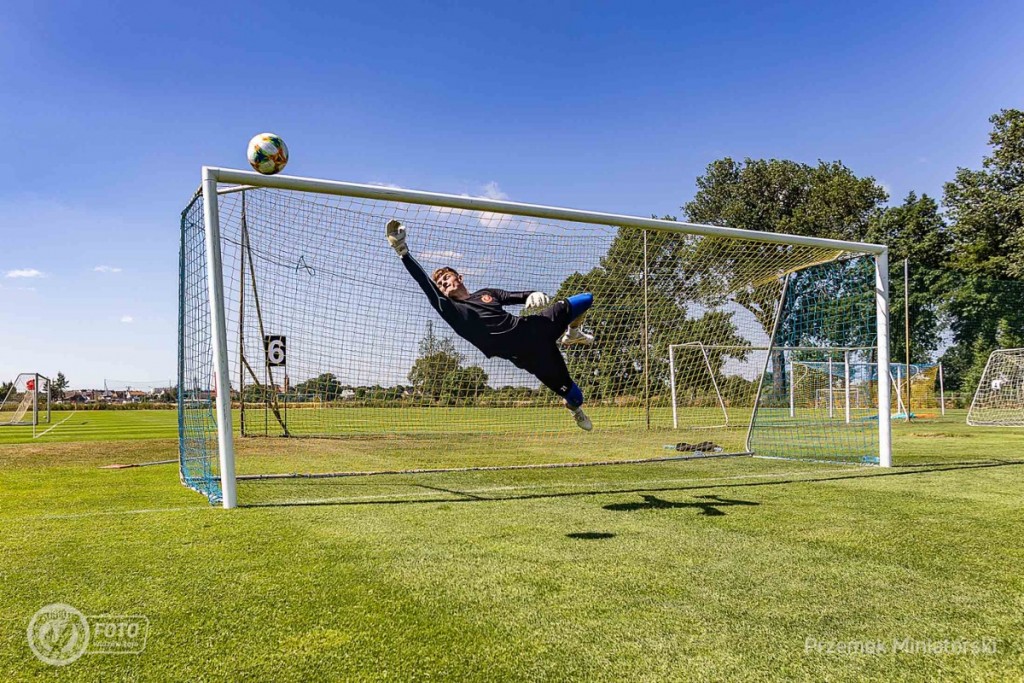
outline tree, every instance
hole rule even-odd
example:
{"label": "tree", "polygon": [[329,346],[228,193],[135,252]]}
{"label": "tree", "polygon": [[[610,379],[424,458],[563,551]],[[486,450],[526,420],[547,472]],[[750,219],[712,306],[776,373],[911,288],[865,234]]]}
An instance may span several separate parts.
{"label": "tree", "polygon": [[474,401],[486,391],[488,378],[486,372],[478,366],[470,366],[457,369],[446,377],[443,392],[445,396],[455,400]]}
{"label": "tree", "polygon": [[[322,401],[333,401],[338,399],[345,388],[333,373],[328,372],[320,375],[315,378],[302,382],[295,386],[294,393],[307,398],[316,398]],[[263,393],[277,392],[275,388],[269,387]]]}
{"label": "tree", "polygon": [[59,370],[50,388],[52,393],[52,397],[56,400],[63,400],[65,397],[65,393],[69,386],[69,383],[64,374]]}
{"label": "tree", "polygon": [[944,311],[948,318],[953,343],[941,359],[950,387],[969,389],[975,385],[992,350],[1021,344],[1024,333],[1024,221],[1024,110],[1004,109],[989,119],[993,127],[989,140],[993,153],[983,159],[981,170],[958,168],[955,179],[944,186],[944,204],[947,208],[953,245],[950,263],[956,272],[956,279],[946,298]]}
{"label": "tree", "polygon": [[690,220],[753,230],[858,241],[864,238],[871,218],[887,198],[886,191],[871,177],[859,178],[840,162],[819,162],[817,167],[786,160],[745,159],[742,164],[726,156],[709,164],[704,175],[697,179],[698,192],[683,208]]}
{"label": "tree", "polygon": [[958,169],[954,180],[944,186],[944,203],[947,208],[956,247],[953,263],[960,271],[973,274],[982,274],[995,279],[1024,279],[1024,110],[1004,109],[989,119],[993,126],[989,140],[994,152],[982,161],[982,170]]}
{"label": "tree", "polygon": [[943,324],[941,302],[954,283],[946,267],[953,252],[952,236],[939,210],[938,203],[931,197],[910,192],[901,205],[886,208],[873,218],[866,237],[867,241],[884,244],[890,248],[890,306],[892,322],[890,330],[892,358],[897,363],[906,357],[905,326],[902,322],[906,296],[904,285],[903,260],[909,258],[909,302],[911,349],[910,357],[915,363],[930,358],[940,345]]}
{"label": "tree", "polygon": [[954,390],[973,390],[981,376],[990,352],[1000,348],[1012,348],[1024,346],[1024,282],[1016,280],[996,280],[980,274],[957,273],[955,283],[947,293],[943,305],[943,312],[949,326],[952,342],[941,358],[947,386]]}
{"label": "tree", "polygon": [[417,392],[434,400],[463,400],[476,397],[484,391],[488,378],[484,370],[476,366],[462,367],[464,357],[457,351],[453,338],[434,333],[432,321],[428,321],[426,334],[419,342],[418,356],[408,374],[408,378]]}
{"label": "tree", "polygon": [[[887,198],[886,192],[870,177],[859,178],[840,162],[820,162],[815,166],[784,160],[746,159],[741,163],[727,157],[710,163],[704,175],[697,179],[698,192],[683,208],[689,220],[752,230],[856,241],[864,239],[871,221]],[[791,324],[776,341],[777,345],[796,345],[807,328],[791,323],[810,314],[825,315],[832,321],[830,335],[815,339],[814,343],[828,346],[861,345],[864,340],[850,336],[851,330],[838,323],[845,312],[837,310],[823,312],[818,310],[825,294],[835,297],[864,283],[848,279],[854,274],[859,278],[864,275],[841,266],[824,269],[814,276],[793,278],[788,286],[787,299],[790,306],[801,306],[805,314],[799,318],[793,315],[796,309],[788,311]],[[754,315],[766,334],[770,334],[777,309],[778,289],[761,287],[738,292],[737,301]],[[723,278],[743,276],[744,264],[752,259],[765,261],[777,258],[785,249],[772,245],[763,245],[760,256],[747,250],[741,258],[721,263]],[[774,390],[781,395],[785,384],[785,362],[781,352],[772,356]],[[830,327],[818,325],[819,330]]]}

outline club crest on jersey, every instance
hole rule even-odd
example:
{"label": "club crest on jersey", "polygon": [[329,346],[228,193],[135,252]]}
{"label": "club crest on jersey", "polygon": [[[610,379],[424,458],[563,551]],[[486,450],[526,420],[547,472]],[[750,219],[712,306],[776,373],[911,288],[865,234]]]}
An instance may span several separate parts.
{"label": "club crest on jersey", "polygon": [[481,296],[481,301],[488,304],[493,302],[494,298],[490,295],[489,294],[485,294]]}

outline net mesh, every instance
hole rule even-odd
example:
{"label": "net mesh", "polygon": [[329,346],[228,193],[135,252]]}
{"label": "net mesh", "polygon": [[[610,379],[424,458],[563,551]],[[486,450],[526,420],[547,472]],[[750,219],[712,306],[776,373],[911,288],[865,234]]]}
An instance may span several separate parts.
{"label": "net mesh", "polygon": [[[856,363],[874,362],[875,328],[874,268],[871,257],[839,250],[712,237],[618,225],[594,225],[469,210],[270,189],[250,189],[218,197],[232,395],[242,436],[337,437],[360,445],[375,441],[368,467],[398,469],[467,464],[491,466],[658,456],[665,446],[709,440],[702,424],[726,421],[750,431],[757,454],[845,461],[877,456],[877,427],[807,415],[792,423],[788,442],[757,436],[763,423],[778,426],[772,414],[790,382],[787,353],[767,350],[775,346],[861,347]],[[384,225],[393,218],[407,226],[410,251],[427,271],[449,265],[463,274],[467,287],[546,292],[555,300],[590,291],[595,300],[582,325],[594,344],[562,348],[570,373],[583,392],[595,432],[581,432],[558,396],[509,361],[486,356],[447,328],[384,239]],[[182,475],[187,484],[217,496],[216,438],[202,200],[198,196],[182,215],[180,388]],[[277,459],[270,454],[238,463],[242,473],[351,470],[343,450],[320,446],[332,456]],[[703,375],[672,379],[670,347],[694,341],[719,348],[703,360]],[[759,394],[758,410],[734,415],[708,395],[716,381],[725,397],[742,394],[749,407]],[[746,434],[711,439],[724,452],[747,452]],[[852,433],[847,437],[821,436],[831,429]],[[673,389],[687,401],[673,403]]]}
{"label": "net mesh", "polygon": [[1024,426],[1024,348],[996,350],[990,356],[970,407],[967,420],[971,426]]}
{"label": "net mesh", "polygon": [[34,425],[50,422],[50,395],[48,378],[36,373],[21,373],[11,383],[5,383],[0,396],[0,426],[13,425]]}
{"label": "net mesh", "polygon": [[[805,425],[813,418],[824,417],[831,421],[842,418],[847,425],[851,422],[845,412],[847,401],[855,415],[870,416],[877,414],[876,387],[865,374],[865,368],[874,354],[871,348],[839,349],[835,348],[726,346],[689,343],[671,348],[673,387],[673,422],[679,428],[716,430],[719,439],[751,449],[746,440],[751,428],[756,406],[761,406],[760,419],[778,426],[780,422],[771,411],[775,408],[793,408],[789,417],[796,418],[795,410],[825,409],[824,416],[804,411],[792,424]],[[779,368],[765,375],[765,385],[760,381],[770,361]],[[869,439],[866,443],[873,445],[876,441]]]}

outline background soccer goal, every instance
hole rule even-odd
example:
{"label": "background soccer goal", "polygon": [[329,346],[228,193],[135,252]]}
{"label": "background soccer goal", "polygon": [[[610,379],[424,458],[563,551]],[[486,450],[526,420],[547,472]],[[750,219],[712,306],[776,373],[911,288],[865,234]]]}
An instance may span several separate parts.
{"label": "background soccer goal", "polygon": [[[689,342],[669,347],[670,378],[673,426],[678,429],[713,429],[722,434],[721,439],[740,444],[747,450],[753,450],[747,440],[752,434],[756,408],[763,410],[762,419],[767,419],[772,409],[781,408],[788,411],[788,418],[798,424],[840,419],[849,425],[857,418],[877,416],[877,390],[872,362],[874,347],[841,348],[777,346],[738,346]],[[777,426],[780,416],[771,414]]]}
{"label": "background soccer goal", "polygon": [[967,423],[973,426],[1024,426],[1024,348],[995,350],[990,356],[968,412]]}
{"label": "background soccer goal", "polygon": [[[352,451],[372,452],[376,472],[577,465],[666,459],[664,445],[707,437],[674,428],[669,347],[685,342],[766,348],[745,381],[759,385],[747,443],[721,443],[723,453],[889,464],[889,383],[879,384],[875,421],[774,420],[781,399],[771,387],[785,385],[793,364],[778,363],[777,347],[858,348],[855,364],[888,363],[886,249],[878,246],[364,185],[206,168],[202,187],[182,214],[179,381],[181,477],[185,483],[230,508],[236,503],[235,483],[263,477],[353,475],[342,450],[319,458],[320,444],[297,456],[276,458],[265,447],[235,463],[235,435],[348,439]],[[588,290],[596,299],[583,328],[596,337],[594,345],[564,350],[571,373],[584,392],[595,429],[590,435],[579,431],[557,397],[508,361],[487,358],[453,334],[432,310],[384,239],[384,225],[393,218],[408,226],[410,250],[428,271],[447,264],[461,271],[470,290],[487,286],[544,291],[557,298]]]}
{"label": "background soccer goal", "polygon": [[36,426],[43,423],[49,423],[51,419],[51,407],[50,382],[49,378],[38,373],[21,373],[13,381],[3,386],[7,387],[0,399],[0,426]]}

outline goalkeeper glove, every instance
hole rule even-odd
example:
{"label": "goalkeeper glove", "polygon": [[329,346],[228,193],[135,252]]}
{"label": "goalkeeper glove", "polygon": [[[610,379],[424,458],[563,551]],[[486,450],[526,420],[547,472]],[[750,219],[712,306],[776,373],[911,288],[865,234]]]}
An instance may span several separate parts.
{"label": "goalkeeper glove", "polygon": [[548,305],[550,299],[544,292],[537,291],[530,294],[527,298],[525,306],[528,308],[540,308]]}
{"label": "goalkeeper glove", "polygon": [[408,247],[406,243],[406,227],[399,221],[393,219],[386,224],[386,234],[388,242],[399,256],[403,257],[409,253]]}

